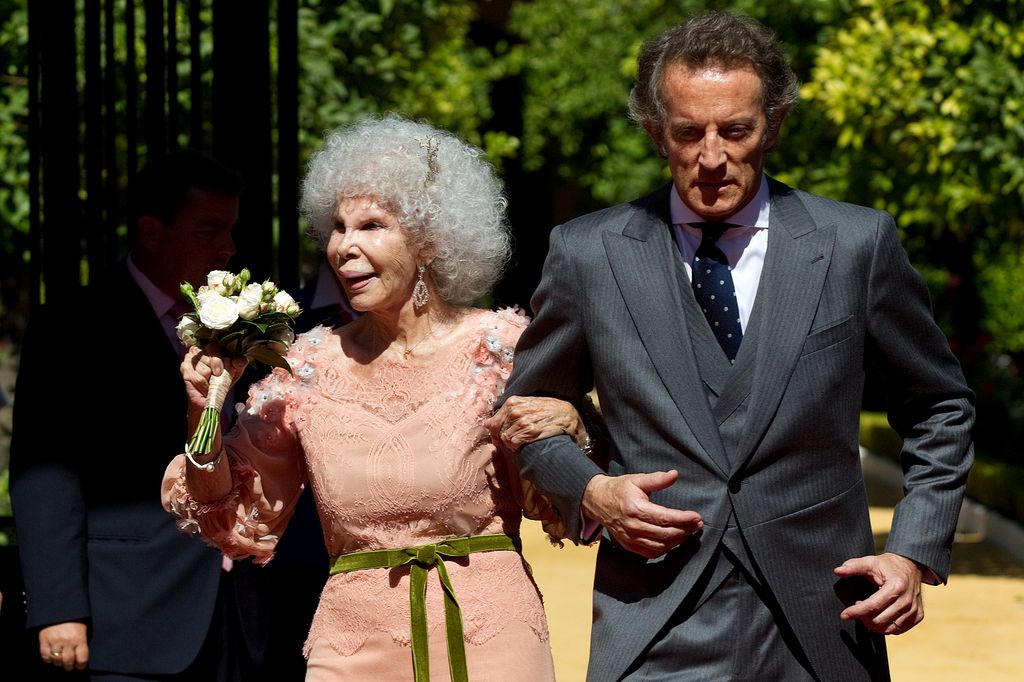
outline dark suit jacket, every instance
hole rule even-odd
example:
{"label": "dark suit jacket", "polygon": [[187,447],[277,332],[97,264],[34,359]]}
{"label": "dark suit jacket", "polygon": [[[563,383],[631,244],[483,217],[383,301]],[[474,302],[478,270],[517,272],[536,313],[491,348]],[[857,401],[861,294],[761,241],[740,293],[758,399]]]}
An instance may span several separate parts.
{"label": "dark suit jacket", "polygon": [[[678,483],[652,496],[658,504],[701,512],[705,531],[662,558],[646,560],[619,547],[606,533],[602,539],[596,570],[590,680],[616,680],[653,639],[707,567],[730,524],[738,529],[745,549],[777,599],[818,676],[831,681],[885,677],[884,643],[858,624],[839,621],[848,588],[863,589],[837,581],[831,570],[848,558],[875,553],[858,455],[858,422],[866,363],[875,362],[885,374],[890,420],[905,439],[902,457],[907,495],[897,506],[887,549],[920,562],[945,580],[955,525],[971,460],[972,396],[942,334],[932,319],[924,283],[908,262],[889,214],[806,194],[772,181],[768,248],[755,304],[735,366],[730,367],[697,305],[668,224],[668,186],[637,201],[578,218],[553,230],[544,276],[532,302],[536,317],[520,339],[506,395],[552,395],[575,402],[596,385],[610,441],[609,474],[678,469]],[[564,436],[525,446],[518,459],[522,473],[555,502],[572,534],[578,533],[581,494],[590,478],[600,471]]]}
{"label": "dark suit jacket", "polygon": [[[193,661],[209,630],[221,581],[221,553],[178,531],[173,517],[161,508],[160,487],[166,464],[183,449],[186,438],[186,402],[176,353],[147,300],[124,266],[106,284],[86,292],[79,303],[64,310],[42,310],[33,322],[24,345],[17,385],[11,460],[11,491],[26,592],[28,627],[39,627],[71,620],[89,623],[90,669],[143,674],[169,674],[181,671]],[[239,602],[250,650],[257,659],[264,645],[258,597],[245,587],[252,567],[238,563],[231,575],[239,589]]]}

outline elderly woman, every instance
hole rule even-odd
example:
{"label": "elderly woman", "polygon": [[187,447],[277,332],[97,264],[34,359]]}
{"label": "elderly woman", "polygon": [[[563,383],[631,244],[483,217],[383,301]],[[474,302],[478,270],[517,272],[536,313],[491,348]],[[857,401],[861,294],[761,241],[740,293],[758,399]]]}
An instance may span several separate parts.
{"label": "elderly woman", "polygon": [[[180,456],[168,467],[163,490],[164,506],[231,556],[269,561],[305,482],[312,485],[333,566],[306,643],[307,680],[546,680],[554,678],[541,597],[519,552],[518,531],[527,494],[490,440],[485,423],[511,369],[513,348],[527,320],[513,309],[493,312],[468,306],[492,287],[510,254],[501,185],[479,151],[441,130],[393,116],[367,120],[331,134],[311,161],[304,185],[303,210],[359,319],[337,330],[318,328],[297,338],[287,357],[293,374],[278,370],[253,388],[237,426],[201,460]],[[582,442],[587,436],[575,412],[554,401],[533,404],[531,428],[509,427],[531,439],[565,431]],[[209,376],[239,368],[193,349],[181,365],[195,420],[203,407]]]}

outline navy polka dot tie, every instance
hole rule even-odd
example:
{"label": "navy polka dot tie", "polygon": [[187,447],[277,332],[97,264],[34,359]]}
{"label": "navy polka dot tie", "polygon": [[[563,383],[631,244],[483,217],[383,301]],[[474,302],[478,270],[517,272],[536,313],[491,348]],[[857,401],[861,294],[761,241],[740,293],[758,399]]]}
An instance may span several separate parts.
{"label": "navy polka dot tie", "polygon": [[725,231],[735,225],[719,222],[693,223],[693,226],[702,231],[702,240],[696,252],[692,268],[692,284],[696,300],[701,307],[715,336],[729,360],[734,361],[742,340],[742,332],[734,285],[727,258],[716,243]]}

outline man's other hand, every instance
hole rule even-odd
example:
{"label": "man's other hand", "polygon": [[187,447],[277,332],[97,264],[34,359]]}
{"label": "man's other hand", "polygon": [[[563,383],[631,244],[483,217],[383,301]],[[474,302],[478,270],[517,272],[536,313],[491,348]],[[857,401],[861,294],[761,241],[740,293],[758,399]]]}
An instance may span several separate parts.
{"label": "man's other hand", "polygon": [[650,502],[649,493],[668,488],[678,479],[678,471],[658,472],[615,476],[599,475],[591,479],[584,492],[582,506],[584,515],[603,524],[622,547],[647,558],[655,558],[668,552],[703,527],[703,521],[697,512],[669,508]]}
{"label": "man's other hand", "polygon": [[885,553],[875,556],[868,556],[850,559],[834,570],[836,575],[843,578],[864,576],[880,588],[873,595],[843,610],[839,617],[844,620],[860,620],[869,630],[886,635],[898,635],[908,631],[924,619],[924,611],[921,590],[922,570],[918,564],[908,558],[892,553]]}

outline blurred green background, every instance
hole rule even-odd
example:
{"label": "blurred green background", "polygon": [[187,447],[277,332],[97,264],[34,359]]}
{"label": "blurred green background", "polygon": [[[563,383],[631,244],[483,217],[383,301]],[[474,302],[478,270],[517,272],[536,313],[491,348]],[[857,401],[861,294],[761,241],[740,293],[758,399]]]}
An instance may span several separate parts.
{"label": "blurred green background", "polygon": [[[536,0],[531,2],[442,0],[308,0],[296,3],[263,0],[274,50],[280,10],[297,12],[298,66],[298,172],[326,130],[373,112],[396,111],[442,126],[483,147],[506,179],[517,246],[517,259],[495,293],[496,302],[526,304],[536,283],[550,227],[582,212],[639,196],[667,179],[667,171],[643,134],[626,116],[626,101],[642,39],[703,8],[732,9],[756,17],[778,33],[803,84],[802,102],[783,127],[780,143],[768,160],[768,173],[802,189],[894,213],[907,250],[930,287],[935,312],[978,395],[977,445],[984,458],[1019,481],[1024,424],[1024,83],[1024,0],[796,0],[715,2],[634,0]],[[28,0],[0,0],[0,391],[0,516],[8,516],[6,465],[19,345],[31,307],[46,293],[33,247],[31,162],[28,135],[30,87]],[[217,1],[156,3],[170,16],[183,51],[190,43],[190,12],[211,24]],[[136,68],[145,84],[146,45],[139,32],[130,46],[122,29],[116,29],[108,69]],[[129,5],[136,25],[143,27],[152,2],[105,1],[103,8],[122,26]],[[169,73],[186,83],[194,66],[211,60],[214,39],[206,32],[195,40],[203,59],[176,63]],[[268,202],[279,241],[296,209],[275,197]],[[209,121],[190,137],[183,126],[171,146],[195,146],[216,132]],[[104,226],[116,252],[123,253],[124,227],[111,210]],[[315,268],[312,243],[302,239],[300,276]],[[884,411],[877,376],[870,384],[864,406]],[[190,90],[183,88],[173,97],[182,118],[193,112]],[[120,108],[128,96],[119,75],[113,81]],[[75,23],[77,49],[83,50],[83,20]],[[88,14],[89,0],[76,0],[79,15]],[[271,88],[279,55],[270,54]],[[84,178],[77,195],[87,202],[89,190]],[[82,89],[66,96],[81,105]]]}

